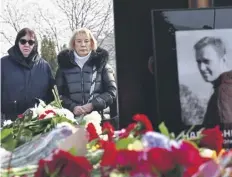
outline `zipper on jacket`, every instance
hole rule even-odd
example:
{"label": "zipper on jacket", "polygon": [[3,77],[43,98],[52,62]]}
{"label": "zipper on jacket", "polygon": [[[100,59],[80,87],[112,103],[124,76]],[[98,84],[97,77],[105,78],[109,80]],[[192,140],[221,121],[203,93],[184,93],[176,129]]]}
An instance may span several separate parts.
{"label": "zipper on jacket", "polygon": [[85,99],[84,86],[83,72],[83,68],[84,68],[87,62],[86,61],[82,67],[80,67],[76,62],[75,65],[80,68],[81,72],[81,91],[82,93],[81,92],[82,96],[82,105],[86,104],[85,103]]}
{"label": "zipper on jacket", "polygon": [[30,85],[31,75],[31,68],[30,70],[26,70],[24,71],[25,77],[25,94],[26,92],[25,97],[25,104],[29,103],[28,102],[28,98],[30,97],[30,89],[31,83]]}

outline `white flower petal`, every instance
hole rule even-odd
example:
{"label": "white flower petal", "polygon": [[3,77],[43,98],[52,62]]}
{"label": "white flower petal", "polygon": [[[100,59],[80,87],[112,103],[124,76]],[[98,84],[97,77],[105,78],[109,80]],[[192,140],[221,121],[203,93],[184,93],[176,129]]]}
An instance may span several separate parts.
{"label": "white flower petal", "polygon": [[6,120],[3,122],[3,126],[9,125],[13,123],[12,122],[11,120]]}

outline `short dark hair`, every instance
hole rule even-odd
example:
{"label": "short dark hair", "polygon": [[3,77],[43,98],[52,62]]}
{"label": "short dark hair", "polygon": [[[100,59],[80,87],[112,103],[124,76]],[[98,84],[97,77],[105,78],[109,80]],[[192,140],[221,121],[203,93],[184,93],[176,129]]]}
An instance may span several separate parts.
{"label": "short dark hair", "polygon": [[196,51],[197,52],[206,46],[211,45],[214,47],[215,47],[215,48],[217,52],[220,56],[224,56],[226,53],[226,48],[224,42],[223,43],[222,39],[219,38],[206,36],[207,37],[204,37],[197,42],[194,46],[194,48]]}
{"label": "short dark hair", "polygon": [[19,41],[23,36],[27,35],[27,34],[35,39],[35,43],[33,49],[34,52],[38,53],[38,41],[36,35],[34,31],[28,28],[24,28],[20,30],[17,35],[15,41],[15,46],[19,48],[18,43],[19,45]]}

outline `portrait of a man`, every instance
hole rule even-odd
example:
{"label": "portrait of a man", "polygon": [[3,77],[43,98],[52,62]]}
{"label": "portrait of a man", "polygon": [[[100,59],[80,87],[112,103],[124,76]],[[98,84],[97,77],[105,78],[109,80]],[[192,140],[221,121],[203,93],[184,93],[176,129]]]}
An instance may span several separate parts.
{"label": "portrait of a man", "polygon": [[227,57],[226,48],[224,42],[219,38],[211,36],[207,36],[200,39],[194,46],[197,65],[200,73],[205,82],[212,84],[213,88],[213,92],[209,100],[204,118],[203,124],[208,127],[209,126],[213,126],[217,124],[223,123],[224,124],[228,123],[232,123],[232,70],[228,66],[227,61]]}
{"label": "portrait of a man", "polygon": [[222,124],[232,124],[232,39],[232,29],[208,29],[206,30],[198,30],[180,31],[176,32],[176,46],[178,70],[179,88],[179,92],[181,107],[181,115],[182,122],[186,125],[202,125],[205,127],[211,127]]}

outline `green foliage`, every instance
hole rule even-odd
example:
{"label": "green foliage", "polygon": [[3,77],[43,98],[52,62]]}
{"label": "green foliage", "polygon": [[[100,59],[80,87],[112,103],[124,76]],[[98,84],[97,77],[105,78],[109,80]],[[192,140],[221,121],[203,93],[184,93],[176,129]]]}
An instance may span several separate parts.
{"label": "green foliage", "polygon": [[101,160],[104,153],[104,150],[100,149],[93,151],[88,151],[90,152],[86,154],[86,157],[92,165],[94,165],[98,164]]}
{"label": "green foliage", "polygon": [[18,176],[22,176],[33,177],[35,172],[37,171],[38,167],[37,165],[30,165],[20,168],[11,168],[10,170],[6,169],[1,169],[0,174],[1,177],[5,177]]}
{"label": "green foliage", "polygon": [[42,58],[43,58],[50,64],[52,71],[53,75],[55,75],[58,65],[57,61],[56,60],[57,55],[56,52],[56,48],[55,43],[52,39],[47,37],[48,36],[43,36],[43,38],[41,42],[41,54]]}
{"label": "green foliage", "polygon": [[[65,117],[57,115],[55,117],[46,119],[38,119],[38,116],[33,118],[33,114],[32,110],[28,109],[24,114],[23,118],[18,118],[13,122],[9,125],[6,126],[1,129],[1,146],[5,148],[6,150],[11,151],[23,144],[30,141],[34,138],[40,135],[48,132],[55,128],[58,124],[63,122],[67,122],[74,125],[74,123],[70,120]],[[52,103],[54,107],[62,109],[61,103],[61,100],[59,99],[57,87],[55,85],[53,91],[53,92],[55,99]]]}
{"label": "green foliage", "polygon": [[59,96],[58,90],[56,85],[55,85],[53,90],[52,91],[52,92],[54,96],[54,101],[49,104],[58,108],[62,108],[62,101]]}
{"label": "green foliage", "polygon": [[111,172],[110,177],[129,177],[130,175],[129,174],[116,171],[112,171],[114,172]]}
{"label": "green foliage", "polygon": [[68,119],[64,117],[58,116],[56,116],[56,117],[48,119],[37,120],[26,122],[22,122],[20,126],[17,126],[13,125],[17,122],[13,122],[12,125],[14,127],[4,127],[1,131],[1,146],[10,151],[14,150],[17,147],[25,143],[30,141],[35,137],[41,134],[43,134],[50,131],[55,128],[58,123],[67,122],[71,124],[73,123]]}
{"label": "green foliage", "polygon": [[129,144],[131,144],[137,139],[133,138],[123,138],[119,140],[116,142],[116,147],[118,150],[123,149],[127,149]]}
{"label": "green foliage", "polygon": [[166,127],[165,123],[162,122],[159,126],[159,129],[162,134],[168,137],[170,137],[170,134],[167,127]]}
{"label": "green foliage", "polygon": [[164,175],[166,177],[179,177],[183,176],[183,174],[184,170],[182,166],[178,165],[177,164],[175,168]]}

